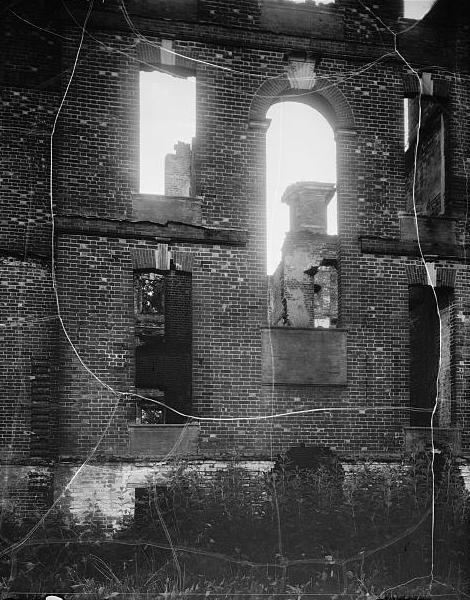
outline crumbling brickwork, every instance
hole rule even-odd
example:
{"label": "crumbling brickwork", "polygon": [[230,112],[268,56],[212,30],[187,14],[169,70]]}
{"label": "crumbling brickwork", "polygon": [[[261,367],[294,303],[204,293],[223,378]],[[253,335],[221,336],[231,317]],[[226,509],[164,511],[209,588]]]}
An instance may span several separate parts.
{"label": "crumbling brickwork", "polygon": [[191,146],[182,142],[178,142],[175,146],[175,153],[166,155],[165,160],[165,195],[172,196],[191,196],[191,171],[192,159]]}
{"label": "crumbling brickwork", "polygon": [[[233,417],[233,421],[201,421],[197,447],[199,457],[233,454],[253,459],[269,456],[300,442],[329,446],[344,455],[399,456],[403,452],[404,428],[410,425],[409,344],[409,267],[423,268],[415,238],[401,232],[402,216],[410,213],[403,141],[403,99],[417,94],[405,62],[394,51],[393,38],[374,13],[396,29],[402,8],[400,0],[379,0],[369,12],[358,0],[339,0],[327,6],[291,4],[288,0],[184,1],[184,10],[164,0],[141,4],[136,0],[128,6],[133,31],[118,2],[96,3],[89,19],[74,74],[57,121],[51,163],[48,155],[53,122],[70,77],[80,39],[78,26],[59,2],[46,11],[22,4],[23,16],[62,37],[33,29],[8,11],[2,22],[8,37],[0,103],[4,140],[1,221],[2,279],[6,292],[0,324],[21,323],[7,332],[2,348],[6,369],[1,437],[6,443],[5,461],[34,456],[31,433],[43,417],[34,407],[33,363],[50,382],[51,404],[57,405],[54,457],[81,461],[92,452],[101,460],[129,455],[129,424],[135,423],[135,387],[134,250],[145,248],[154,252],[164,242],[172,253],[189,256],[192,306],[191,409],[197,417]],[[336,133],[337,159],[338,235],[336,242],[338,271],[337,328],[347,330],[347,383],[316,385],[273,385],[262,382],[262,328],[268,325],[265,198],[266,112],[272,104],[299,91],[292,88],[285,69],[293,59],[315,61],[313,89],[300,91],[299,100],[326,115]],[[455,271],[450,317],[452,424],[462,429],[462,449],[470,452],[468,395],[469,277],[465,263],[470,129],[466,123],[470,90],[466,38],[448,15],[442,18],[442,0],[423,22],[398,38],[400,51],[420,71],[433,64],[432,80],[447,86],[445,105],[445,216],[454,219],[445,226],[437,209],[432,210],[423,247],[427,260],[437,267]],[[182,222],[137,217],[132,202],[138,192],[139,70],[160,67],[162,40],[175,52],[175,70],[197,76],[197,120],[192,195],[201,199],[197,220],[189,210]],[[69,340],[60,331],[51,285],[51,247],[54,251],[60,312]],[[291,411],[333,407],[345,409],[256,421],[244,419]],[[52,247],[49,183],[52,174],[56,228]],[[175,287],[169,295],[169,309],[177,312],[183,292]],[[66,4],[77,23],[85,22],[84,6]],[[454,233],[450,243],[433,233],[441,226]],[[175,318],[175,336],[188,331],[189,324]],[[435,55],[434,40],[448,40],[445,52]],[[289,27],[283,31],[281,11],[289,12]],[[468,23],[468,8],[463,7],[458,20]]]}

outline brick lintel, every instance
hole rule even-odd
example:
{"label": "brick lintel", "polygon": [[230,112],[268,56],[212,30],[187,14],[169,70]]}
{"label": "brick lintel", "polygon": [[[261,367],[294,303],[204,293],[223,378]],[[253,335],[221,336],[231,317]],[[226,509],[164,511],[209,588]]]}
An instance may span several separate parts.
{"label": "brick lintel", "polygon": [[247,242],[247,232],[243,230],[210,228],[168,221],[165,225],[144,221],[134,221],[74,215],[61,215],[56,217],[56,230],[58,234],[77,234],[94,237],[149,239],[153,241],[198,243],[203,244],[216,244],[238,246],[245,246]]}

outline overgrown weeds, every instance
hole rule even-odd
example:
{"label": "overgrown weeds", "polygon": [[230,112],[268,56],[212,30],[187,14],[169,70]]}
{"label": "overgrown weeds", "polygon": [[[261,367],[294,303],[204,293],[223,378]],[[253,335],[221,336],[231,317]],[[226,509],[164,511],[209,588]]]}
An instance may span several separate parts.
{"label": "overgrown weeds", "polygon": [[434,492],[429,457],[419,454],[410,464],[382,469],[368,464],[347,471],[327,465],[312,469],[291,469],[280,463],[274,472],[256,476],[236,466],[206,477],[181,463],[165,489],[149,485],[148,494],[137,508],[135,520],[126,520],[112,537],[107,536],[94,509],[85,523],[76,523],[67,515],[54,513],[23,544],[18,543],[30,529],[31,523],[19,522],[5,510],[3,514],[1,544],[7,552],[1,565],[4,588],[11,591],[71,593],[101,600],[119,595],[151,594],[164,598],[200,597],[227,598],[237,592],[237,598],[292,598],[348,596],[370,600],[382,594],[389,597],[429,593],[431,570],[442,594],[451,596],[468,591],[469,555],[469,525],[467,496],[456,465],[450,457],[439,457],[435,463]]}

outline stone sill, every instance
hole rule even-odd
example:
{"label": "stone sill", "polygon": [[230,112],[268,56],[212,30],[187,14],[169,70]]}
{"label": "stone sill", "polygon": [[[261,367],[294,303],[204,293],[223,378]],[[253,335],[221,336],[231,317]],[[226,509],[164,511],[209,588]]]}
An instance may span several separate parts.
{"label": "stone sill", "polygon": [[132,220],[137,221],[145,221],[152,222],[164,225],[170,222],[175,222],[198,226],[202,224],[202,205],[199,199],[191,197],[158,195],[156,194],[138,194],[132,194]]}
{"label": "stone sill", "polygon": [[446,446],[450,448],[453,453],[458,454],[461,452],[461,440],[462,430],[458,428],[448,427],[434,427],[432,430],[431,427],[415,427],[410,426],[404,427],[405,441],[405,451],[409,453],[423,451],[431,447],[431,432],[433,429],[434,435],[434,445],[438,447]]}
{"label": "stone sill", "polygon": [[[456,223],[458,219],[446,216],[436,216],[418,215],[417,219],[419,232],[420,241],[429,244],[441,244],[445,247],[456,245]],[[400,232],[400,237],[401,241],[408,242],[417,240],[416,221],[414,214],[406,213],[399,214]]]}
{"label": "stone sill", "polygon": [[[367,236],[359,236],[359,242],[362,254],[370,254],[390,256],[420,256],[420,250],[417,241],[413,240],[405,240],[393,238],[387,238]],[[424,256],[429,258],[450,259],[458,261],[463,261],[467,259],[465,257],[468,252],[468,247],[445,243],[438,243],[422,240],[421,246]]]}
{"label": "stone sill", "polygon": [[128,424],[129,432],[129,453],[133,456],[150,456],[154,457],[165,456],[170,452],[174,455],[180,455],[195,454],[197,450],[199,434],[199,424],[155,424]]}

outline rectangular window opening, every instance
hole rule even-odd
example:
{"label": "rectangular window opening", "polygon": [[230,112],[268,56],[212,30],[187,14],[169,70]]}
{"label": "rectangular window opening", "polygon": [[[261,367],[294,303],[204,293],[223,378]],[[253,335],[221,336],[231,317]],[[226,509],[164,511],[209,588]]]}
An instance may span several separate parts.
{"label": "rectangular window opening", "polygon": [[[419,103],[418,97],[407,100],[404,105],[408,107],[404,115],[409,124],[404,130],[408,132],[405,143],[405,169],[407,204],[407,212],[414,212],[415,207],[418,214],[421,215],[437,217],[445,214],[446,166],[445,146],[446,130],[443,111],[441,105],[434,98],[424,96]],[[419,139],[419,144],[416,151],[416,144]],[[419,123],[419,138],[417,133]]]}
{"label": "rectangular window opening", "polygon": [[[416,427],[430,427],[432,412],[435,404],[437,391],[437,409],[433,425],[440,427],[450,427],[452,422],[451,408],[452,404],[452,391],[451,360],[452,346],[451,342],[452,322],[453,290],[445,287],[435,289],[438,302],[437,310],[433,287],[425,285],[412,285],[409,289],[410,360],[410,402],[411,408],[410,425]],[[439,380],[436,388],[436,383],[439,372]],[[441,336],[440,332],[439,319],[441,323]]]}
{"label": "rectangular window opening", "polygon": [[165,272],[149,271],[136,271],[134,277],[135,334],[135,384],[138,394],[151,400],[138,399],[136,406],[136,423],[144,425],[177,424],[186,422],[187,418],[182,415],[191,414],[192,375],[192,278],[190,273],[170,270]]}
{"label": "rectangular window opening", "polygon": [[153,71],[141,71],[140,76],[140,193],[187,197],[195,195],[193,173],[193,143],[196,127],[196,84],[195,77],[178,77],[167,72]]}

